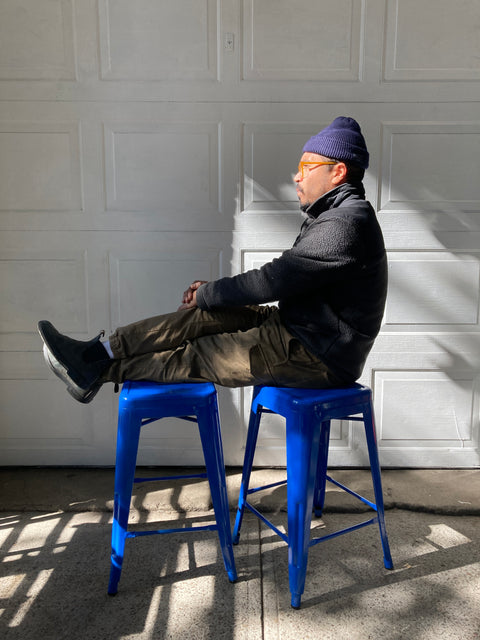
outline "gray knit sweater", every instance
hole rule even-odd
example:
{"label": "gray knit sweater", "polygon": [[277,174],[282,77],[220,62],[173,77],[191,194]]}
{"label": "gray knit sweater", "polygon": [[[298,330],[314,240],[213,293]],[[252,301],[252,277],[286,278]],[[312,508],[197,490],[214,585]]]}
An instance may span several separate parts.
{"label": "gray knit sweater", "polygon": [[382,233],[372,206],[365,200],[364,187],[344,184],[324,195],[309,208],[300,232],[291,249],[284,251],[281,256],[258,269],[251,270],[233,277],[226,277],[203,285],[197,292],[197,305],[203,309],[264,303],[278,300],[281,319],[288,330],[311,352],[321,359],[346,384],[353,382],[360,376],[366,359],[380,328],[387,293],[387,262]]}

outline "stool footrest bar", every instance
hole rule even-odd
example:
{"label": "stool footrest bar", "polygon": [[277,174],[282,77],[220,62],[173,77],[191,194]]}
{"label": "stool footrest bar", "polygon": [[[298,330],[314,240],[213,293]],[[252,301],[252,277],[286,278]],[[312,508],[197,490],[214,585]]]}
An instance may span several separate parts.
{"label": "stool footrest bar", "polygon": [[283,480],[277,482],[262,486],[253,488],[247,491],[247,495],[251,494],[270,488],[286,484],[288,480]]}
{"label": "stool footrest bar", "polygon": [[282,540],[288,544],[288,537],[276,527],[264,516],[260,513],[257,509],[247,502],[245,502],[245,506],[253,513],[263,522],[279,536]]}
{"label": "stool footrest bar", "polygon": [[321,536],[310,540],[309,547],[314,546],[319,543],[327,540],[332,539],[341,535],[352,532],[361,528],[374,524],[378,523],[378,519],[379,518],[375,517],[369,520],[337,531],[330,534],[326,534],[325,536]]}
{"label": "stool footrest bar", "polygon": [[187,527],[164,529],[159,530],[137,531],[128,531],[126,534],[126,538],[132,538],[150,535],[162,534],[177,533],[191,532],[204,531],[218,531],[218,525],[214,525],[207,525],[203,526]]}
{"label": "stool footrest bar", "polygon": [[326,479],[331,483],[340,488],[346,492],[359,500],[377,512],[377,505],[339,482],[335,480],[328,475],[326,475]]}
{"label": "stool footrest bar", "polygon": [[157,477],[139,478],[134,478],[134,483],[150,482],[155,481],[175,480],[180,479],[188,479],[207,478],[207,472],[199,474],[180,475],[170,476]]}

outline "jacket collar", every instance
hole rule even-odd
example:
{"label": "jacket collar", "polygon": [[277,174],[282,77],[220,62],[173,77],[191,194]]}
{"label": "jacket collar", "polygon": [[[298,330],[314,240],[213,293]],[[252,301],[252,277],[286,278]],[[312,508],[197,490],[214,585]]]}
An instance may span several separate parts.
{"label": "jacket collar", "polygon": [[311,218],[316,218],[325,211],[339,206],[346,200],[352,197],[355,199],[365,199],[365,192],[363,184],[354,185],[349,183],[344,183],[333,189],[322,196],[307,209],[305,213]]}

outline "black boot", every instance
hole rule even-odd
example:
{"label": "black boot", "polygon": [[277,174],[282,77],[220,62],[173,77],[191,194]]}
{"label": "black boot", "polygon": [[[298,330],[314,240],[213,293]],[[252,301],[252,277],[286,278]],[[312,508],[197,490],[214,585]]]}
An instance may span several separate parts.
{"label": "black boot", "polygon": [[67,391],[78,401],[82,403],[89,403],[96,394],[102,385],[101,376],[108,366],[110,359],[100,340],[104,333],[100,333],[97,337],[89,341],[80,341],[72,339],[59,333],[49,321],[40,321],[37,328],[44,343],[44,357],[46,362],[51,369],[67,386]]}

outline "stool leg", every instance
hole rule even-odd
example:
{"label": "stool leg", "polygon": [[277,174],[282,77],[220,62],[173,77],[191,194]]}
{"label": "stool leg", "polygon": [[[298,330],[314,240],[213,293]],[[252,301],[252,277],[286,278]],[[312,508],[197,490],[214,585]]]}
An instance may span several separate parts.
{"label": "stool leg", "polygon": [[141,423],[135,420],[128,409],[119,410],[114,496],[114,510],[112,527],[111,552],[111,566],[108,595],[116,595],[119,580],[121,575],[128,524],[129,512],[135,472]]}
{"label": "stool leg", "polygon": [[369,404],[365,408],[363,415],[372,477],[379,526],[384,558],[384,565],[386,569],[393,569],[393,564],[385,525],[383,493],[381,478],[381,471],[379,461],[373,408],[370,400]]}
{"label": "stool leg", "polygon": [[232,542],[229,514],[229,507],[225,475],[225,469],[216,395],[211,398],[210,406],[206,408],[199,408],[197,415],[199,429],[213,504],[218,532],[224,563],[230,582],[235,582],[237,578]]}
{"label": "stool leg", "polygon": [[326,421],[321,424],[319,451],[316,475],[316,481],[314,495],[314,512],[317,517],[321,517],[323,511],[325,499],[328,456],[330,433],[330,421]]}
{"label": "stool leg", "polygon": [[233,533],[233,543],[238,544],[240,536],[240,531],[246,502],[248,495],[248,490],[250,478],[254,457],[262,411],[262,407],[252,401],[252,408],[250,413],[245,452],[240,490],[236,518]]}
{"label": "stool leg", "polygon": [[319,450],[319,440],[320,430],[313,413],[309,415],[305,412],[301,415],[287,416],[286,438],[287,456],[288,531],[289,577],[291,596],[291,607],[300,608],[302,594],[304,590],[310,539],[310,529],[312,514],[314,488]]}

